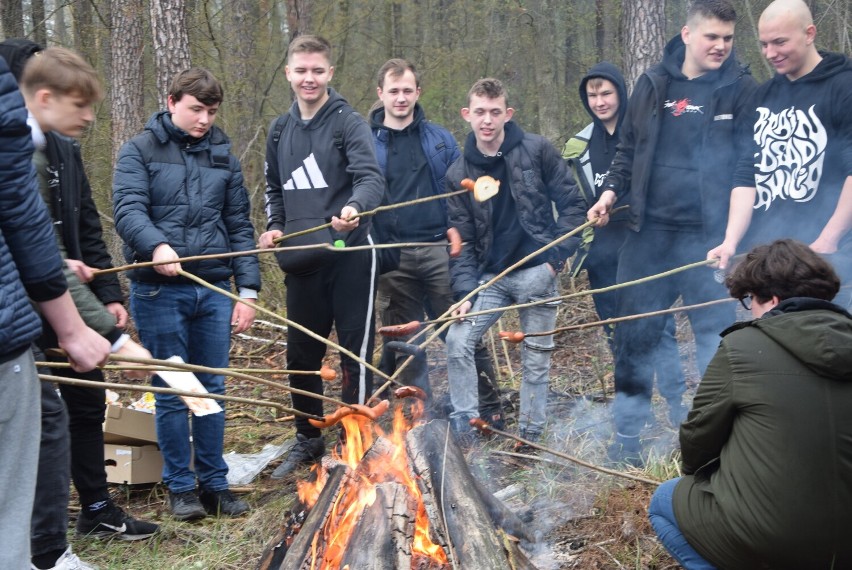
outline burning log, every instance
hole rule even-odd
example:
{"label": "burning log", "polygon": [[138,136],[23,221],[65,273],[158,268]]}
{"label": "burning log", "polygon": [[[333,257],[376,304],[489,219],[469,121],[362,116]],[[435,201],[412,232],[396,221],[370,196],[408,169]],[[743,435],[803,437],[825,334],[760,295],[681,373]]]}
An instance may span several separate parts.
{"label": "burning log", "polygon": [[424,490],[423,497],[425,507],[431,518],[442,521],[442,533],[452,549],[459,568],[530,569],[535,568],[517,546],[517,539],[513,540],[496,529],[495,524],[518,537],[528,538],[523,530],[523,523],[479,483],[472,475],[462,452],[455,444],[446,421],[435,420],[412,429],[406,437],[406,444],[414,473]]}
{"label": "burning log", "polygon": [[317,473],[317,484],[300,484],[300,496],[310,510],[288,548],[279,537],[273,563],[269,548],[260,568],[286,570],[449,570],[453,568],[480,568],[515,570],[536,570],[517,545],[523,535],[523,524],[478,483],[471,474],[464,456],[450,435],[448,422],[437,420],[408,429],[399,408],[395,417],[393,434],[385,435],[366,418],[353,415],[342,420],[347,436],[342,453],[333,459],[325,459]]}

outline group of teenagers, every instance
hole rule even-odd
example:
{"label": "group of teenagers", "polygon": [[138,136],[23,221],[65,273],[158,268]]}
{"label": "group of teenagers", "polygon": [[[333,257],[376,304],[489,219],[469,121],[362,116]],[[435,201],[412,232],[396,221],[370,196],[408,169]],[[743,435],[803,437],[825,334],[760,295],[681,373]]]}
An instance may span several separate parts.
{"label": "group of teenagers", "polygon": [[[661,485],[648,510],[662,542],[685,568],[852,568],[852,545],[844,534],[852,508],[852,422],[849,418],[852,318],[834,298],[852,274],[852,64],[845,55],[818,51],[812,15],[802,0],[776,0],[760,15],[760,47],[776,75],[759,87],[732,50],[736,14],[729,0],[694,0],[680,34],[667,43],[662,61],[641,74],[629,99],[623,75],[610,63],[595,64],[579,83],[579,96],[593,121],[567,142],[561,155],[545,137],[525,132],[514,120],[506,87],[495,77],[477,80],[460,113],[471,129],[461,149],[449,131],[424,117],[419,71],[405,59],[390,59],[376,73],[378,101],[365,121],[329,84],[334,73],[330,43],[320,36],[300,35],[289,45],[285,72],[295,97],[291,108],[270,125],[266,151],[266,230],[256,239],[240,165],[224,132],[213,124],[224,95],[220,82],[203,67],[182,71],[173,78],[166,104],[117,154],[113,187],[114,220],[128,263],[156,262],[130,271],[129,315],[115,274],[97,272],[112,267],[77,142],[103,92],[92,66],[72,51],[16,39],[0,43],[0,155],[8,166],[0,176],[2,381],[0,392],[0,562],[4,568],[87,569],[66,542],[70,479],[82,503],[75,527],[80,535],[137,540],[156,535],[159,525],[133,518],[110,500],[103,464],[104,391],[37,381],[35,361],[66,360],[71,366],[46,367],[56,376],[100,380],[108,355],[169,358],[214,368],[227,368],[231,334],[251,327],[261,284],[257,256],[248,254],[181,262],[184,257],[294,246],[274,253],[285,277],[288,330],[287,369],[320,370],[332,328],[341,347],[341,398],[346,403],[364,403],[372,396],[375,313],[386,326],[448,315],[455,317],[445,336],[451,433],[465,447],[477,439],[469,421],[479,416],[498,429],[507,423],[483,337],[505,307],[517,305],[524,338],[517,433],[528,442],[546,437],[548,384],[559,298],[558,275],[573,260],[573,270],[586,269],[592,290],[624,283],[708,259],[707,266],[593,296],[602,320],[735,297],[755,319],[738,324],[732,303],[713,303],[688,311],[702,381],[689,409],[672,316],[666,314],[605,326],[615,365],[614,435],[606,454],[613,464],[640,466],[646,458],[641,433],[651,419],[654,377],[680,439],[683,477]],[[171,515],[182,522],[212,515],[241,516],[251,507],[229,491],[223,451],[225,413],[191,417],[179,397],[156,393],[156,424]],[[303,415],[323,415],[322,400],[294,392],[296,440],[271,477],[281,479],[325,455],[326,439]],[[431,394],[426,361],[406,354],[384,347],[379,369]],[[360,214],[388,204],[452,193],[484,175],[499,181],[498,194],[480,203],[472,193],[455,194],[367,217]],[[292,374],[291,387],[322,395],[319,375]],[[224,375],[199,373],[209,393],[225,393]],[[448,254],[447,229],[457,229],[465,245],[455,258]],[[558,240],[587,221],[594,222],[593,234]],[[132,315],[140,343],[123,332]],[[407,244],[395,250],[368,247],[393,241]],[[239,303],[215,289],[237,292]]]}

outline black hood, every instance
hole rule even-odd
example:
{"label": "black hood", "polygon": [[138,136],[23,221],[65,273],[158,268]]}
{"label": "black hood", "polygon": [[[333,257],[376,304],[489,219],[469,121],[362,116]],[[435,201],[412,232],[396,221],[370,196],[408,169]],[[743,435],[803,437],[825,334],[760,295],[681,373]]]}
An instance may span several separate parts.
{"label": "black hood", "polygon": [[299,126],[306,130],[316,130],[326,123],[334,112],[338,111],[342,107],[347,104],[346,100],[332,88],[328,86],[327,91],[330,97],[311,119],[305,124],[302,119],[297,100],[295,98],[291,106],[290,111],[291,115],[298,120]]}
{"label": "black hood", "polygon": [[580,98],[587,112],[593,119],[596,126],[603,129],[603,124],[595,115],[590,108],[586,88],[588,81],[593,78],[600,78],[609,80],[615,85],[617,90],[619,99],[618,120],[616,128],[617,132],[626,113],[627,107],[628,97],[625,80],[621,72],[614,64],[605,61],[594,65],[582,79],[579,85],[579,90]]}
{"label": "black hood", "polygon": [[[384,125],[385,114],[385,110],[383,106],[380,106],[372,111],[369,115],[371,129],[381,129],[392,130]],[[414,110],[413,121],[402,130],[413,130],[419,128],[420,123],[425,119],[425,112],[419,103],[415,103]]]}
{"label": "black hood", "polygon": [[0,57],[4,58],[16,80],[20,82],[21,76],[26,63],[34,54],[43,50],[42,46],[26,38],[13,38],[0,42]]}
{"label": "black hood", "polygon": [[524,138],[524,132],[517,124],[512,121],[507,121],[504,126],[504,139],[496,156],[485,156],[477,149],[475,136],[473,132],[469,133],[465,143],[464,152],[464,158],[473,164],[489,170],[493,167],[494,163],[503,159],[504,155],[522,142]]}
{"label": "black hood", "polygon": [[[796,80],[796,83],[818,82],[843,72],[852,73],[852,61],[845,55],[840,53],[819,51],[822,59],[811,72]],[[776,74],[775,79],[786,79],[785,76]]]}

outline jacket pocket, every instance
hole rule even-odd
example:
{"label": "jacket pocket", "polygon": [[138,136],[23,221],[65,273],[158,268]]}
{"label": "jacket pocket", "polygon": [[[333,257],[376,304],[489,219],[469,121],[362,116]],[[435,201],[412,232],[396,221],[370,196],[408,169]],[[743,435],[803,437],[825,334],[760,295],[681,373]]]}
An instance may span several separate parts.
{"label": "jacket pocket", "polygon": [[[275,254],[279,266],[285,273],[299,275],[310,274],[320,267],[330,263],[334,253],[323,248],[334,244],[331,228],[324,228],[286,239],[277,244],[278,247],[293,247],[300,246],[305,248],[279,252]],[[288,220],[285,225],[284,236],[315,228],[327,222],[321,218],[306,218],[302,219]]]}

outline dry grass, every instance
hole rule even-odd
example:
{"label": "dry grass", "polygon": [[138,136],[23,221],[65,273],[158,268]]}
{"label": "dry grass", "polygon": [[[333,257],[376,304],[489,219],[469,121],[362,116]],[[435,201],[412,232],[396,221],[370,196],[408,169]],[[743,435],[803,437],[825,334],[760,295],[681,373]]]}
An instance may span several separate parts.
{"label": "dry grass", "polygon": [[[647,521],[646,508],[653,489],[579,467],[563,460],[537,461],[521,460],[491,452],[511,450],[513,442],[494,437],[469,454],[472,472],[493,491],[510,488],[512,496],[504,501],[527,521],[540,541],[530,549],[531,557],[542,570],[631,568],[638,569],[677,568],[654,538]],[[160,485],[147,489],[115,488],[116,501],[135,516],[160,523],[164,531],[153,540],[131,543],[82,540],[72,537],[72,546],[82,559],[103,569],[153,570],[202,568],[219,569],[255,567],[267,542],[274,536],[295,503],[295,479],[307,475],[304,471],[282,481],[273,481],[268,477],[275,461],[241,494],[254,508],[249,515],[235,520],[209,517],[198,523],[176,523],[169,518],[166,492]],[[607,404],[612,397],[612,360],[604,338],[598,328],[557,335],[551,375],[550,422],[545,444],[598,465],[604,461],[606,444],[611,434]],[[275,422],[270,409],[233,405],[229,407],[225,450],[247,453],[256,452],[267,443],[281,444],[294,436],[290,423]],[[284,367],[284,349],[275,342],[284,336],[268,327],[252,333],[263,340],[240,341],[233,352],[233,365],[246,368]],[[498,349],[501,386],[510,401],[515,398],[520,370],[520,350],[509,345],[507,362],[502,348]],[[558,326],[597,319],[590,298],[584,296],[562,305]],[[663,451],[641,475],[662,480],[678,475],[676,457]],[[438,395],[446,391],[446,370],[442,344],[438,343],[429,353],[433,384]],[[242,381],[229,381],[229,393],[248,397],[287,400],[272,389]],[[662,409],[657,412],[658,424],[649,434],[657,449],[672,450],[676,432],[667,426]],[[502,323],[506,330],[517,330],[517,315],[506,313]],[[563,293],[576,286],[564,276]],[[585,288],[585,282],[577,281],[576,288]]]}

